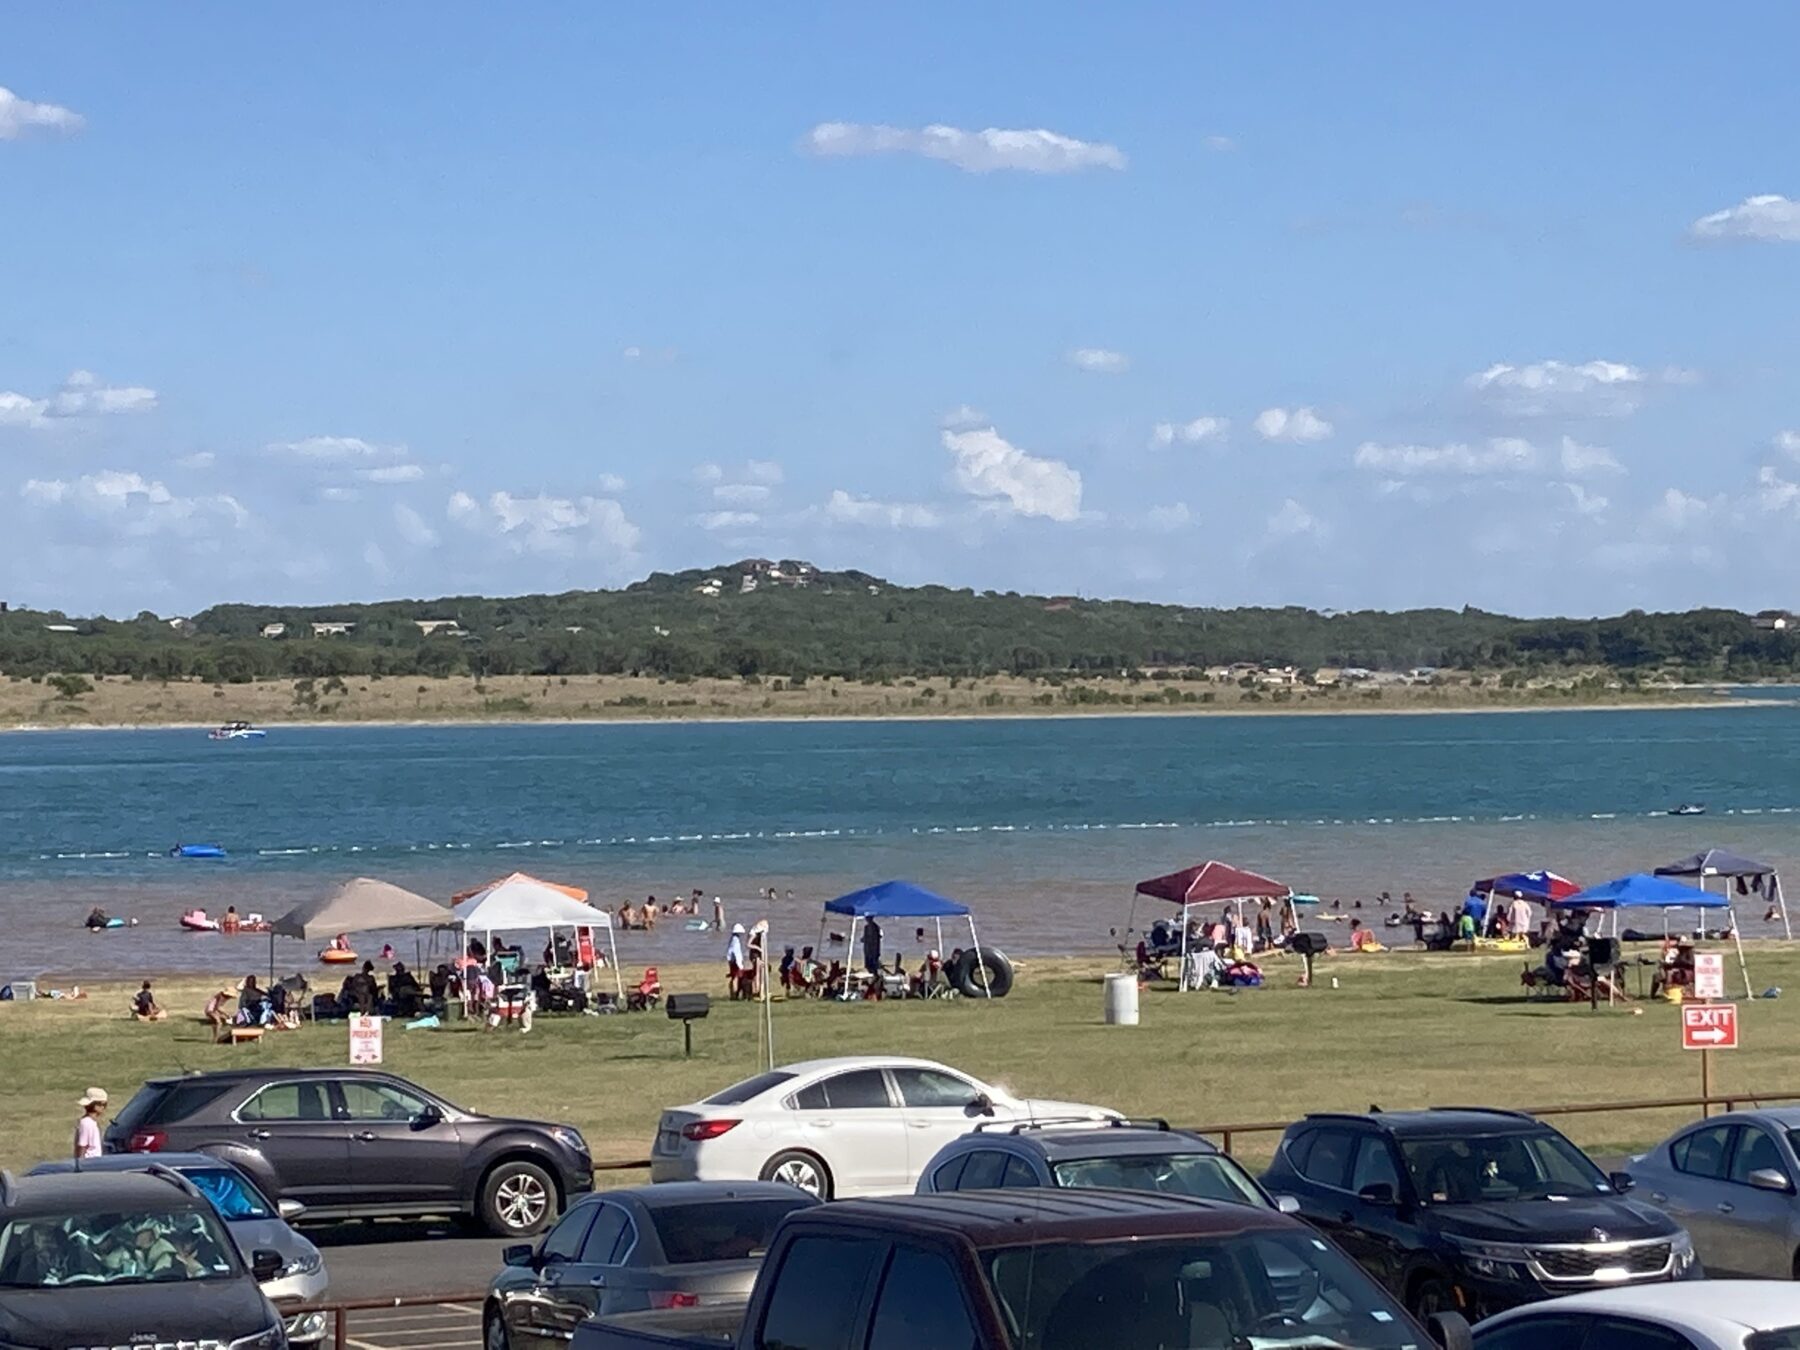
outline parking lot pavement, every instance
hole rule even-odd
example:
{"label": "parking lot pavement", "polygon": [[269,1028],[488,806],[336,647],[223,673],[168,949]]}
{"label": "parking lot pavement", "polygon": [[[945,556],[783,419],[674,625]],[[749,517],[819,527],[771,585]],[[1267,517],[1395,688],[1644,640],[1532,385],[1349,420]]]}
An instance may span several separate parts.
{"label": "parking lot pavement", "polygon": [[[501,1253],[505,1240],[476,1235],[453,1223],[416,1221],[364,1221],[305,1227],[303,1231],[322,1250],[330,1280],[327,1301],[352,1301],[445,1294],[474,1294],[484,1290],[502,1265]],[[411,1345],[431,1345],[430,1341],[413,1341]]]}
{"label": "parking lot pavement", "polygon": [[372,1310],[349,1314],[346,1329],[346,1344],[356,1350],[480,1350],[482,1339],[479,1303],[450,1303],[427,1306]]}

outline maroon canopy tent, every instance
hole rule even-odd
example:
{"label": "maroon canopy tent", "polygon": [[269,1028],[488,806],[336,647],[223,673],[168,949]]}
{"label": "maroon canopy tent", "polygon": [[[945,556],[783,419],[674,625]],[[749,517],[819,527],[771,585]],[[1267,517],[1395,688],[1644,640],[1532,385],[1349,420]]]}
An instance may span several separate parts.
{"label": "maroon canopy tent", "polygon": [[1258,898],[1285,899],[1292,895],[1290,887],[1267,877],[1215,860],[1210,860],[1177,872],[1141,882],[1136,886],[1133,901],[1133,921],[1136,895],[1144,895],[1178,904],[1182,909],[1182,946],[1180,988],[1187,988],[1188,910],[1194,906],[1209,903],[1238,901]]}
{"label": "maroon canopy tent", "polygon": [[1136,893],[1166,900],[1186,906],[1218,901],[1254,898],[1284,898],[1292,892],[1290,887],[1264,876],[1213,859],[1168,875],[1141,882],[1136,886]]}

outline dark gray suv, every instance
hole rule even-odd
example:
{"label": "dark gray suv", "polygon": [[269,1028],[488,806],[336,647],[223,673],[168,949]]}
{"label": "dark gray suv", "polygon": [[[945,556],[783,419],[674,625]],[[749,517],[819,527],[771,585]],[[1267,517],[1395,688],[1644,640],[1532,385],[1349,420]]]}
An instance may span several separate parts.
{"label": "dark gray suv", "polygon": [[104,1138],[108,1152],[197,1151],[228,1159],[270,1195],[304,1203],[308,1219],[473,1215],[498,1237],[532,1235],[552,1223],[571,1198],[592,1188],[592,1165],[587,1143],[573,1126],[477,1115],[391,1074],[359,1070],[274,1068],[207,1073],[150,1080],[115,1117]]}
{"label": "dark gray suv", "polygon": [[0,1171],[0,1345],[45,1350],[127,1345],[144,1350],[213,1346],[242,1350],[287,1350],[281,1319],[257,1283],[277,1276],[282,1259],[272,1251],[255,1251],[248,1266],[206,1196],[178,1174],[161,1168],[147,1172],[58,1175],[16,1179]]}

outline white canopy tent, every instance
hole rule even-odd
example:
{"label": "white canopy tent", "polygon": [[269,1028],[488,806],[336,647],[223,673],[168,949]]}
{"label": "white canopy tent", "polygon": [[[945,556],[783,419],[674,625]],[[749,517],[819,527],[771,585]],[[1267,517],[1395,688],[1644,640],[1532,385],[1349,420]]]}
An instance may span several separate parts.
{"label": "white canopy tent", "polygon": [[518,872],[461,898],[452,909],[453,922],[467,934],[481,932],[485,945],[491,950],[492,934],[543,929],[553,933],[558,929],[602,928],[606,930],[617,994],[622,1004],[624,993],[614,931],[610,915],[578,898],[574,888],[562,887]]}

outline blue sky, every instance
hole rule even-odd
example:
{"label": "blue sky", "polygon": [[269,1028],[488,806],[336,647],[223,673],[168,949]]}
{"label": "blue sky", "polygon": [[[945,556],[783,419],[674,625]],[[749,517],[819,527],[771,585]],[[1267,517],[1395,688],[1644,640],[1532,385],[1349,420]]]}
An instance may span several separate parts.
{"label": "blue sky", "polygon": [[757,553],[877,571],[898,580],[1220,604],[1475,605],[1531,614],[1800,603],[1800,81],[1800,10],[1790,5],[1265,6],[651,7],[100,5],[13,11],[0,59],[0,524],[12,540],[0,598],[80,612],[184,612],[220,600],[304,601],[583,588]]}

